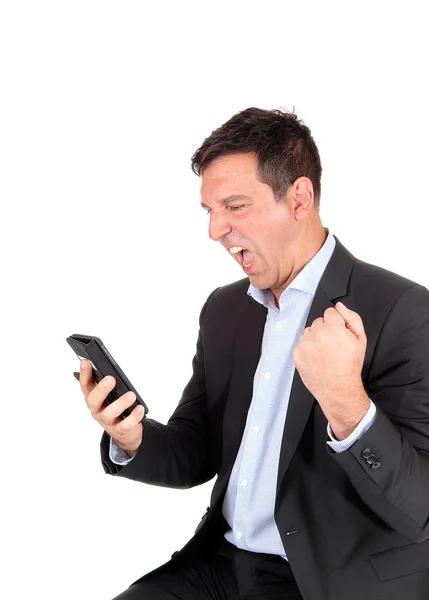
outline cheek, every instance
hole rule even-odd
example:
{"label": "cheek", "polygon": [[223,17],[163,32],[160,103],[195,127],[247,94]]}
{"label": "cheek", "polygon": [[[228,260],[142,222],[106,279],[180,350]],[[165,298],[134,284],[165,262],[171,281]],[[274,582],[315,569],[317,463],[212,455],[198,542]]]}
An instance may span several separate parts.
{"label": "cheek", "polygon": [[[254,235],[257,233],[258,229],[257,224],[257,220],[250,216],[245,216],[240,219],[240,221],[237,221],[237,228],[247,232]],[[255,223],[256,221],[256,225],[255,227]]]}
{"label": "cheek", "polygon": [[286,242],[283,233],[280,232],[274,227],[268,228],[265,231],[261,231],[260,238],[260,245],[262,250],[273,258],[279,255],[284,249]]}
{"label": "cheek", "polygon": [[258,225],[258,220],[252,217],[247,217],[247,216],[237,220],[233,223],[231,223],[232,228],[237,234],[238,239],[243,242],[244,246],[247,240],[251,246],[256,249],[259,245],[261,238],[261,229]]}

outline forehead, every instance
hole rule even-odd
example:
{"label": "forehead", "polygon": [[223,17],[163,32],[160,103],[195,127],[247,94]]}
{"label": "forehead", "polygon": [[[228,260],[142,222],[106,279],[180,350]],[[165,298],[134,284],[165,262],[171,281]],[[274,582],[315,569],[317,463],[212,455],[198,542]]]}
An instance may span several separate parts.
{"label": "forehead", "polygon": [[223,195],[235,193],[240,193],[249,192],[252,187],[258,182],[257,173],[257,163],[256,156],[252,153],[246,154],[237,154],[220,157],[212,161],[204,170],[201,177],[201,195],[202,197],[216,193]]}

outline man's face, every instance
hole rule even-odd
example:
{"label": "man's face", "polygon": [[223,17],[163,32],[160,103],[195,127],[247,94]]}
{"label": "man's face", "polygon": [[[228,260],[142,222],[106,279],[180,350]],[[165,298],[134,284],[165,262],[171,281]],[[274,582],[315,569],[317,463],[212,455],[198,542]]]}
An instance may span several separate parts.
{"label": "man's face", "polygon": [[294,269],[294,260],[299,240],[299,223],[294,216],[294,205],[292,187],[283,201],[277,202],[270,187],[259,180],[257,174],[257,160],[253,153],[227,155],[214,160],[203,170],[201,191],[202,205],[210,213],[209,234],[210,238],[221,243],[228,252],[231,247],[240,247],[246,250],[230,256],[237,261],[254,286],[261,289],[283,290],[290,282],[290,277]]}

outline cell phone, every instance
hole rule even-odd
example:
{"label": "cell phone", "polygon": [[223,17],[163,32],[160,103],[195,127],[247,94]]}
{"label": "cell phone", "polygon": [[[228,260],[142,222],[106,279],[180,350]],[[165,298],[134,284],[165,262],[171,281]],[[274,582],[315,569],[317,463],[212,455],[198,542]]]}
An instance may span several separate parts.
{"label": "cell phone", "polygon": [[[66,338],[66,340],[80,360],[85,359],[89,360],[92,366],[92,374],[96,384],[109,374],[115,378],[116,384],[114,388],[105,399],[106,404],[110,404],[128,391],[134,391],[137,400],[120,415],[124,418],[130,414],[132,410],[139,404],[143,406],[145,411],[144,418],[149,411],[147,406],[129,380],[98,337],[78,334],[74,334]],[[74,376],[79,380],[79,372],[73,372]]]}

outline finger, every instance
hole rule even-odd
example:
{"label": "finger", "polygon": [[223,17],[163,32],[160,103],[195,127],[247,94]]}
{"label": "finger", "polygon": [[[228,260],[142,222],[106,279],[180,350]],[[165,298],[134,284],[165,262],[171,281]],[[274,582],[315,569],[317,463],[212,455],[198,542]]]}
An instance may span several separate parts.
{"label": "finger", "polygon": [[144,415],[144,408],[139,404],[131,413],[129,416],[123,419],[118,423],[111,428],[111,437],[119,440],[129,434],[131,430],[135,428],[142,420]]}
{"label": "finger", "polygon": [[341,314],[337,309],[333,307],[329,307],[329,308],[325,310],[323,319],[325,323],[335,324],[345,326],[345,320]]}
{"label": "finger", "polygon": [[106,407],[99,413],[98,418],[99,422],[103,425],[111,426],[117,419],[124,411],[124,410],[132,405],[136,398],[135,393],[131,392],[127,392]]}
{"label": "finger", "polygon": [[86,398],[92,390],[96,385],[92,377],[92,367],[90,362],[83,358],[80,362],[80,367],[79,380],[82,391]]}
{"label": "finger", "polygon": [[107,376],[102,379],[98,384],[94,386],[92,390],[86,398],[87,405],[93,415],[98,414],[103,407],[104,402],[109,393],[113,390],[116,384],[115,378],[111,376]]}
{"label": "finger", "polygon": [[335,306],[336,309],[340,314],[344,320],[347,328],[348,329],[359,338],[362,338],[366,337],[365,331],[362,319],[358,313],[349,309],[343,304],[339,301]]}
{"label": "finger", "polygon": [[311,327],[307,327],[306,329],[317,328],[324,325],[324,321],[325,322],[323,317],[318,317],[311,323]]}

